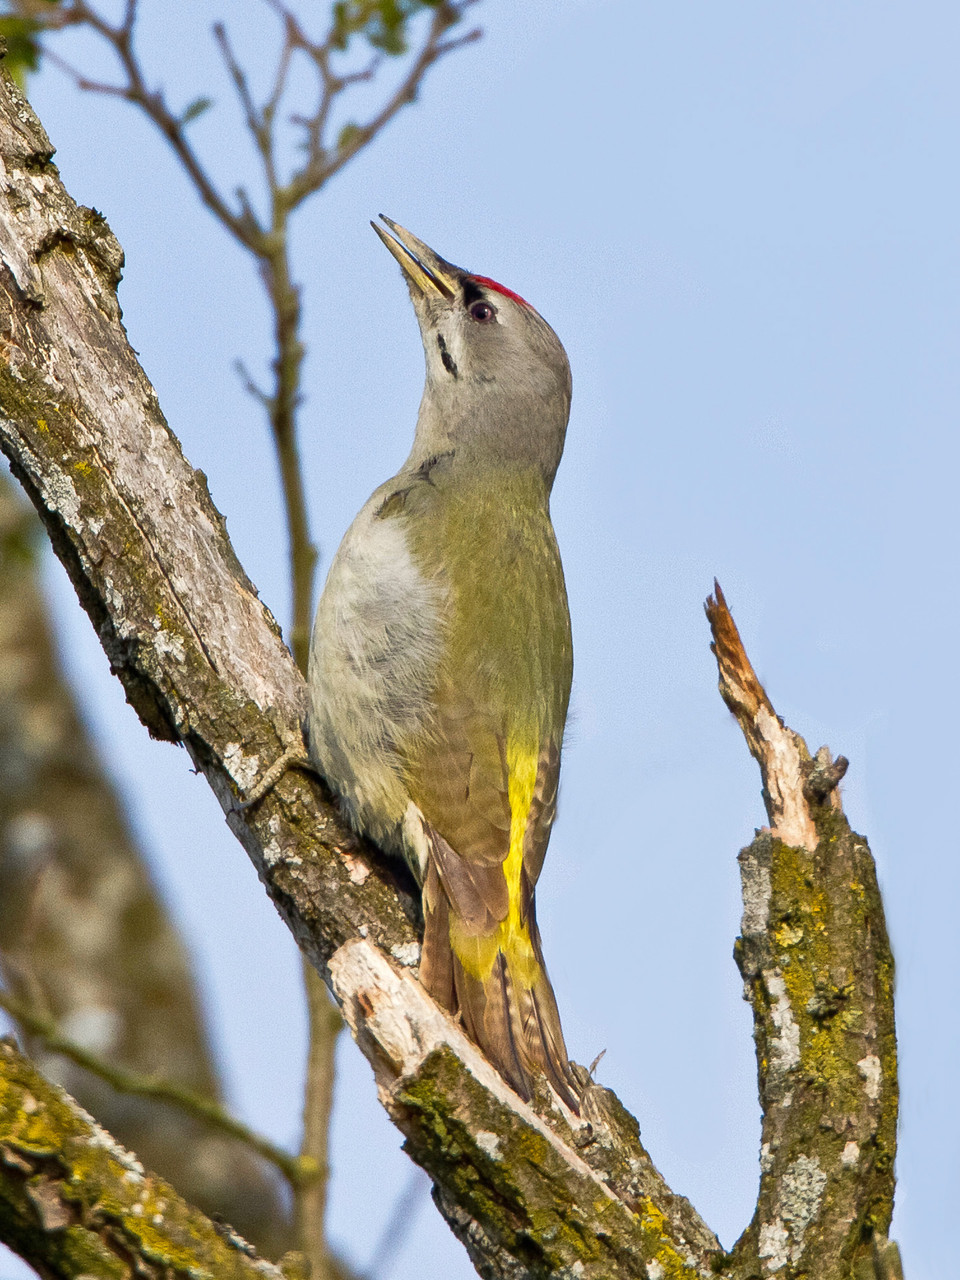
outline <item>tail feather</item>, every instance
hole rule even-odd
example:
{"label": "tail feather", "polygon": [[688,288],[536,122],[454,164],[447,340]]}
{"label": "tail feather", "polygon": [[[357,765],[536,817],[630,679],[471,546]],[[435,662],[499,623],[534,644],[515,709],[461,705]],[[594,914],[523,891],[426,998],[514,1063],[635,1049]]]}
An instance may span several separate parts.
{"label": "tail feather", "polygon": [[[455,996],[454,1008],[461,1016],[464,1029],[518,1094],[529,1102],[533,1092],[533,1079],[544,1075],[566,1105],[579,1114],[578,1085],[570,1067],[553,990],[543,964],[539,964],[531,984],[515,980],[507,954],[499,950],[488,977],[479,978],[465,969],[446,941],[446,948]],[[428,927],[424,945],[425,963],[421,965],[421,977],[431,994],[443,1004],[441,991],[431,984],[448,970],[431,955],[431,944],[441,944],[440,931]]]}
{"label": "tail feather", "polygon": [[[547,1047],[546,1058],[552,1069],[557,1063],[562,1064],[562,1073],[558,1080],[553,1068],[550,1073],[552,1082],[563,1097],[562,1084],[568,1089],[572,1086],[579,1097],[580,1086],[571,1069],[563,1035],[559,1012],[554,991],[547,975],[539,931],[531,904],[528,922],[533,946],[542,980],[532,991],[533,1002],[541,1041]],[[579,1114],[579,1105],[575,1109]]]}
{"label": "tail feather", "polygon": [[530,992],[537,1031],[527,1035],[527,1043],[536,1042],[542,1046],[542,1058],[547,1076],[560,1097],[578,1114],[580,1087],[572,1071],[564,1040],[556,998],[537,946],[540,979]]}
{"label": "tail feather", "polygon": [[425,929],[420,968],[420,981],[438,1003],[450,1012],[455,1014],[457,1006],[454,972],[454,959],[450,942],[449,901],[441,886],[435,861],[431,858],[428,862],[422,893],[425,922]]}
{"label": "tail feather", "polygon": [[475,865],[462,860],[435,830],[423,823],[429,849],[423,885],[425,928],[419,978],[432,997],[452,1014],[459,1014],[466,1032],[522,1098],[531,1100],[535,1078],[544,1076],[568,1107],[579,1114],[579,1085],[570,1067],[554,993],[546,971],[535,916],[533,891],[524,875],[524,902],[520,919],[504,930],[508,905],[506,880],[499,864]]}

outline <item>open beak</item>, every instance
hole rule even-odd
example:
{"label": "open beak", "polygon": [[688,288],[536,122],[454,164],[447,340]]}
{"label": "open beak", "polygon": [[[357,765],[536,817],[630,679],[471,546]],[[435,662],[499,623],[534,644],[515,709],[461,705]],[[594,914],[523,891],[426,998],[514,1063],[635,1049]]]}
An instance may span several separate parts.
{"label": "open beak", "polygon": [[451,301],[455,297],[461,271],[438,255],[414,235],[381,213],[380,218],[392,234],[388,234],[376,222],[371,222],[372,227],[400,265],[410,285],[415,287],[423,297],[439,296]]}

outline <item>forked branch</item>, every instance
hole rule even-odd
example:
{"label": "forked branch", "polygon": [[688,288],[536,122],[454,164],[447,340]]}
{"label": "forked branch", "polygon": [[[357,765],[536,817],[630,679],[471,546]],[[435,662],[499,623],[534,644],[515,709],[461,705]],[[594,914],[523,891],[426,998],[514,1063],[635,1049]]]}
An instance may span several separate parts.
{"label": "forked branch", "polygon": [[154,734],[185,743],[305,954],[332,985],[358,1042],[374,1067],[381,1099],[407,1139],[407,1150],[434,1178],[436,1201],[485,1277],[577,1276],[583,1280],[817,1276],[817,1280],[894,1275],[895,1249],[885,1241],[892,1206],[896,1105],[891,962],[872,862],[864,841],[849,831],[836,795],[837,766],[782,727],[752,672],[721,596],[709,604],[724,690],[759,757],[775,830],[762,833],[741,855],[745,917],[737,954],[754,1010],[763,1119],[762,1180],[755,1218],[729,1257],[690,1205],[668,1189],[641,1145],[636,1124],[611,1093],[587,1082],[579,1121],[546,1094],[532,1108],[521,1102],[422,989],[413,974],[419,955],[415,893],[403,873],[344,829],[320,784],[292,772],[253,810],[239,811],[237,801],[297,729],[303,705],[303,682],[269,615],[240,569],[202,479],[188,466],[122,333],[115,296],[120,250],[101,218],[72,204],[50,162],[50,144],[17,91],[5,80],[0,88],[0,154],[8,180],[0,192],[0,405],[0,443],[45,522],[134,707]]}
{"label": "forked branch", "polygon": [[346,830],[321,786],[304,773],[289,773],[255,809],[240,811],[238,801],[299,728],[304,684],[275,624],[240,569],[202,478],[187,465],[122,330],[115,295],[121,251],[101,218],[72,204],[49,161],[51,146],[15,87],[6,79],[0,87],[0,155],[10,182],[0,192],[0,330],[4,341],[0,380],[0,443],[45,523],[134,707],[155,735],[182,742],[210,783],[269,892],[309,960],[333,985],[363,1049],[376,1065],[381,1096],[408,1139],[408,1149],[434,1179],[441,1208],[484,1273],[497,1276],[564,1274],[599,1280],[615,1275],[648,1277],[647,1265],[662,1259],[666,1275],[707,1277],[719,1244],[686,1201],[670,1193],[639,1143],[637,1126],[608,1092],[591,1085],[583,1102],[584,1124],[557,1111],[545,1097],[542,1116],[520,1101],[446,1016],[431,1003],[411,973],[419,958],[416,896],[408,878]]}

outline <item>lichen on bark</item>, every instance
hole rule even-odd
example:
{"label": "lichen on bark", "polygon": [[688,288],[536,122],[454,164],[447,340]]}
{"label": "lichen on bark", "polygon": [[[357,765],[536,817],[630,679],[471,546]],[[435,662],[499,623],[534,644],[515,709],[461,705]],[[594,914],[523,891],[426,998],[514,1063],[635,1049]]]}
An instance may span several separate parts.
{"label": "lichen on bark", "polygon": [[[60,1277],[93,1276],[126,1280],[134,1273],[144,1279],[205,1274],[221,1280],[285,1280],[282,1269],[258,1258],[250,1246],[227,1228],[221,1229],[183,1201],[170,1185],[148,1173],[62,1091],[47,1082],[8,1040],[0,1041],[0,1237],[44,1274]],[[138,1259],[135,1273],[130,1259]]]}
{"label": "lichen on bark", "polygon": [[843,815],[831,810],[818,817],[820,839],[814,851],[790,847],[763,833],[739,855],[745,882],[768,886],[766,927],[757,931],[755,918],[747,918],[735,954],[754,1013],[759,1085],[763,1111],[761,1183],[754,1223],[738,1247],[739,1254],[755,1247],[768,1273],[791,1274],[812,1256],[820,1258],[819,1277],[847,1277],[858,1259],[870,1252],[873,1235],[887,1235],[892,1207],[897,1105],[896,1049],[892,1017],[893,967],[873,865],[866,842],[850,830]]}
{"label": "lichen on bark", "polygon": [[708,604],[723,697],[739,721],[760,768],[770,826],[739,854],[744,912],[735,956],[753,1012],[762,1121],[760,1188],[754,1218],[732,1252],[729,1264],[732,1276],[846,1280],[885,1243],[893,1207],[898,1091],[893,996],[894,969],[874,863],[865,839],[850,830],[837,791],[847,763],[822,748],[813,756],[800,736],[783,725],[756,678],[719,588]]}

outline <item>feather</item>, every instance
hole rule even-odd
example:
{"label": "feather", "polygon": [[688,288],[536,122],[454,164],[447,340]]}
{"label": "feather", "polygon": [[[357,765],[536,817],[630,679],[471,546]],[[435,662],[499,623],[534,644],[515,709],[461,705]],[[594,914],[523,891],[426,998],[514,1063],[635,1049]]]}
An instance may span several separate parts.
{"label": "feather", "polygon": [[478,864],[460,856],[439,833],[420,816],[429,860],[423,894],[425,929],[420,978],[427,990],[445,1008],[460,1015],[465,1030],[523,1099],[531,1099],[533,1078],[544,1075],[567,1106],[579,1112],[578,1086],[569,1063],[554,993],[546,971],[536,919],[533,889],[524,867],[521,877],[521,911],[511,911],[503,865]]}

